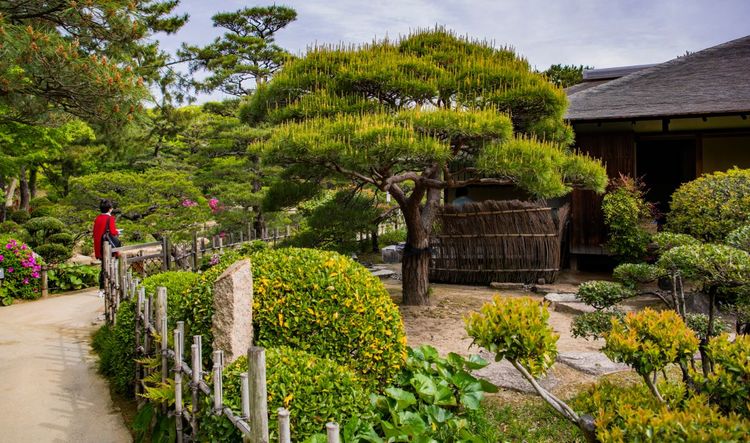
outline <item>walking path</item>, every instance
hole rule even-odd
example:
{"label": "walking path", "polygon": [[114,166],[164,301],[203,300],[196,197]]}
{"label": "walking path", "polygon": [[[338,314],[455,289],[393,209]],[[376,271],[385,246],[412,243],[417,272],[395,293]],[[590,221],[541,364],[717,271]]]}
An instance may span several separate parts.
{"label": "walking path", "polygon": [[133,441],[119,413],[114,408],[106,381],[96,373],[96,357],[91,354],[90,335],[98,326],[97,318],[103,311],[103,301],[96,296],[96,290],[87,290],[47,299],[0,308],[0,442],[37,442],[116,443]]}

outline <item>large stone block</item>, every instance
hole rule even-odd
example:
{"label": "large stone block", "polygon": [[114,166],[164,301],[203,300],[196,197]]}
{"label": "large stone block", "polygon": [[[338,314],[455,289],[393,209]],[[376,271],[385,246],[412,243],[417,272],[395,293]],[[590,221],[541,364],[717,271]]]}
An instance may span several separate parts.
{"label": "large stone block", "polygon": [[245,259],[232,264],[215,282],[213,288],[213,295],[214,313],[212,323],[212,330],[214,338],[213,346],[215,350],[223,350],[226,364],[233,362],[240,356],[245,354],[252,343],[253,335],[252,322],[253,283],[252,278],[251,263],[249,259]]}

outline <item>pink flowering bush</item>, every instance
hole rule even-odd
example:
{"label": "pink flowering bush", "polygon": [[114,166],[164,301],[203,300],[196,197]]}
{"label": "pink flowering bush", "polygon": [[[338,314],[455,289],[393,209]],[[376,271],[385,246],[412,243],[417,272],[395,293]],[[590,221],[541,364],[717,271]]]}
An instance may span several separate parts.
{"label": "pink flowering bush", "polygon": [[214,198],[211,198],[208,203],[210,208],[213,213],[219,212],[223,208],[218,199]]}
{"label": "pink flowering bush", "polygon": [[4,268],[4,277],[0,291],[0,302],[4,305],[10,304],[13,298],[26,299],[37,299],[41,294],[40,288],[41,280],[41,261],[26,244],[12,238],[6,238],[0,241],[0,268]]}

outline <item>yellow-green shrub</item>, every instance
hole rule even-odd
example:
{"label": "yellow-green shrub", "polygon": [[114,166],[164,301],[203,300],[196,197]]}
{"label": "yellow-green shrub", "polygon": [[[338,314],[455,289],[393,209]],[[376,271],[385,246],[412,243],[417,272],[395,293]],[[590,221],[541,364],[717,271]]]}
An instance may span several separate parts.
{"label": "yellow-green shrub", "polygon": [[554,362],[557,354],[556,343],[559,337],[548,324],[549,313],[546,306],[528,297],[507,297],[495,296],[491,302],[483,305],[479,312],[472,313],[465,319],[467,332],[473,339],[473,343],[495,353],[496,362],[505,358],[511,361],[516,361],[522,365],[534,376],[543,375]]}
{"label": "yellow-green shrub", "polygon": [[349,366],[371,382],[388,382],[403,366],[406,356],[406,339],[399,311],[381,282],[366,269],[349,258],[333,252],[304,249],[289,248],[263,251],[252,255],[254,283],[253,318],[257,333],[255,339],[259,346],[273,347],[285,345],[331,359],[343,365]]}
{"label": "yellow-green shrub", "polygon": [[707,353],[713,364],[711,373],[706,377],[701,373],[694,374],[695,380],[701,391],[707,394],[711,402],[717,404],[724,412],[736,412],[750,419],[750,336],[744,335],[738,335],[732,343],[725,334],[720,336],[712,338],[708,346]]}
{"label": "yellow-green shrub", "polygon": [[698,340],[694,332],[688,328],[676,312],[670,310],[660,312],[647,308],[640,312],[627,314],[623,321],[613,320],[611,329],[605,336],[606,344],[603,350],[606,355],[614,361],[623,362],[631,366],[639,374],[645,377],[655,371],[661,370],[668,364],[688,359],[698,350]]}
{"label": "yellow-green shrub", "polygon": [[[330,421],[343,423],[352,418],[361,417],[367,419],[371,412],[367,393],[353,371],[330,360],[287,347],[266,349],[267,384],[270,440],[275,442],[277,430],[276,410],[282,406],[290,411],[291,434],[294,441],[301,441],[314,434],[325,431],[325,424]],[[199,441],[242,442],[240,432],[224,417],[203,415],[201,423]],[[247,370],[247,359],[243,356],[225,368],[223,381],[224,403],[237,412],[241,410],[241,388],[239,375]],[[211,407],[208,397],[202,410],[206,411]]]}

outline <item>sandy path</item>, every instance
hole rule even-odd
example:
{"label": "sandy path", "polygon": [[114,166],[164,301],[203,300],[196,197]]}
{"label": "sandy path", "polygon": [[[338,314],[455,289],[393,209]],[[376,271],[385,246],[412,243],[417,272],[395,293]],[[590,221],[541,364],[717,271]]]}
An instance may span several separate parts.
{"label": "sandy path", "polygon": [[103,310],[103,302],[95,296],[95,291],[82,291],[73,294],[0,308],[0,442],[128,442],[132,440],[119,412],[115,411],[106,381],[96,373],[96,357],[92,355],[89,342],[92,331],[97,327],[94,323]]}

